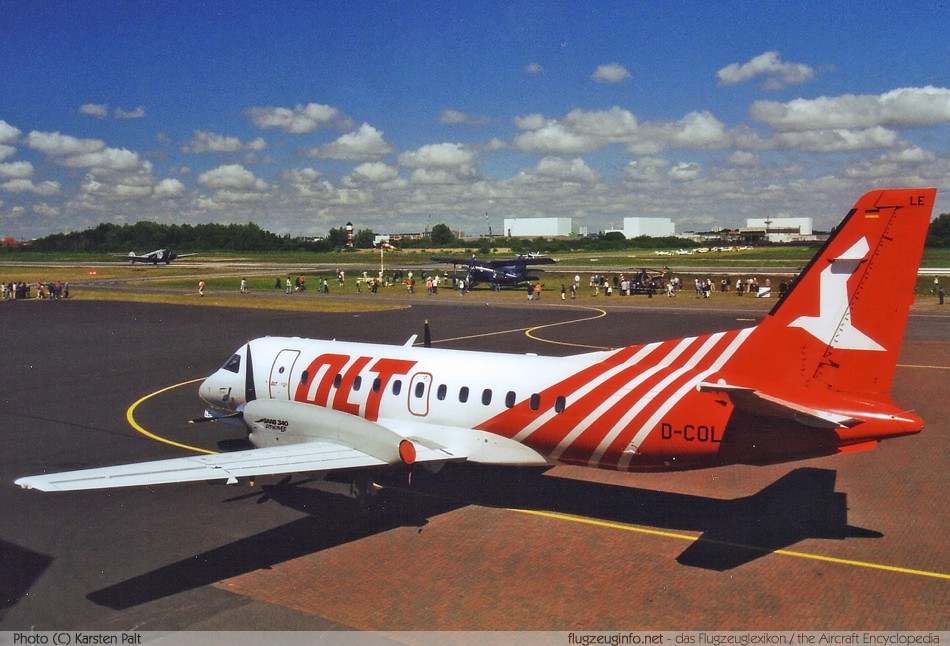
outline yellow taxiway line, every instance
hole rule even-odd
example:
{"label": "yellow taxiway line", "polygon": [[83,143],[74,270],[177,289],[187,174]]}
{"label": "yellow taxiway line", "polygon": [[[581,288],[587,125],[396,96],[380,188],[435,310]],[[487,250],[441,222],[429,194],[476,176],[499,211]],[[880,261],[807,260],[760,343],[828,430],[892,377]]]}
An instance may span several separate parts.
{"label": "yellow taxiway line", "polygon": [[895,566],[884,564],[840,558],[783,549],[772,550],[751,545],[738,544],[721,541],[708,541],[697,536],[647,528],[616,522],[600,520],[560,513],[514,508],[509,508],[510,511],[559,520],[670,538],[695,542],[700,540],[723,546],[734,547],[766,553],[772,553],[806,559],[864,568],[949,580],[950,574]]}
{"label": "yellow taxiway line", "polygon": [[149,438],[165,444],[189,450],[200,453],[213,454],[216,452],[205,449],[176,442],[160,436],[153,434],[137,423],[134,417],[135,411],[139,405],[152,398],[174,389],[202,381],[203,377],[171,385],[144,396],[132,404],[127,410],[126,418],[129,424],[139,433]]}

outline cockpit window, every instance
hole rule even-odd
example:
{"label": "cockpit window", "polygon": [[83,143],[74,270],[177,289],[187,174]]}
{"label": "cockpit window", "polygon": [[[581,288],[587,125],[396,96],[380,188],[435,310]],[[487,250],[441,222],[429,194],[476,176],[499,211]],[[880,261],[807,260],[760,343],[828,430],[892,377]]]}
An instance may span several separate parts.
{"label": "cockpit window", "polygon": [[226,370],[232,372],[236,374],[239,373],[241,362],[241,358],[239,354],[235,354],[228,359],[221,369]]}

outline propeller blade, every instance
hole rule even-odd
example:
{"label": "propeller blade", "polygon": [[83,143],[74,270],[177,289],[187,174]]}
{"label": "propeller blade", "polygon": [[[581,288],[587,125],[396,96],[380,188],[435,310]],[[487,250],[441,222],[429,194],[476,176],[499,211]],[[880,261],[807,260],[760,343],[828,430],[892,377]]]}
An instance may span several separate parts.
{"label": "propeller blade", "polygon": [[430,331],[429,324],[428,320],[425,320],[424,325],[423,346],[427,348],[431,348],[431,336]]}
{"label": "propeller blade", "polygon": [[189,420],[188,423],[193,424],[209,423],[219,421],[243,418],[243,411],[239,411],[227,414],[218,414],[206,409],[204,416],[202,417]]}

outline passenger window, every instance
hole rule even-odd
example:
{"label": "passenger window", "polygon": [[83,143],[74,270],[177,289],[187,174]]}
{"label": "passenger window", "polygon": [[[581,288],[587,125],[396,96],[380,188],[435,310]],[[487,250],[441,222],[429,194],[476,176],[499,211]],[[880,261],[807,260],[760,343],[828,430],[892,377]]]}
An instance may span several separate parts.
{"label": "passenger window", "polygon": [[516,393],[513,391],[508,391],[506,395],[505,404],[507,408],[511,408],[515,405],[516,401]]}
{"label": "passenger window", "polygon": [[308,383],[309,379],[309,372],[305,369],[301,374],[301,376],[300,381],[302,385],[306,385]]}
{"label": "passenger window", "polygon": [[532,411],[536,411],[540,408],[540,395],[536,393],[531,395],[529,405]]}
{"label": "passenger window", "polygon": [[462,403],[466,403],[468,399],[469,395],[469,388],[464,386],[460,388],[459,395],[459,401]]}
{"label": "passenger window", "polygon": [[373,380],[372,389],[374,393],[378,393],[380,391],[382,383],[380,378],[377,378]]}
{"label": "passenger window", "polygon": [[490,405],[492,398],[492,389],[484,389],[482,395],[481,399],[482,403],[486,406]]}
{"label": "passenger window", "polygon": [[422,398],[425,392],[425,383],[420,381],[421,382],[417,382],[415,389],[415,398]]}
{"label": "passenger window", "polygon": [[341,386],[342,380],[342,375],[340,374],[336,374],[334,378],[333,384],[334,388],[338,388]]}
{"label": "passenger window", "polygon": [[447,393],[447,387],[445,384],[441,384],[437,390],[437,398],[441,401],[446,399]]}
{"label": "passenger window", "polygon": [[401,390],[401,380],[396,380],[393,382],[392,389],[392,394],[397,396],[400,394]]}
{"label": "passenger window", "polygon": [[556,413],[561,413],[565,410],[566,406],[566,398],[563,396],[558,396],[555,401],[555,409]]}
{"label": "passenger window", "polygon": [[355,391],[359,391],[361,384],[362,380],[361,376],[356,376],[354,380],[353,386],[353,390]]}

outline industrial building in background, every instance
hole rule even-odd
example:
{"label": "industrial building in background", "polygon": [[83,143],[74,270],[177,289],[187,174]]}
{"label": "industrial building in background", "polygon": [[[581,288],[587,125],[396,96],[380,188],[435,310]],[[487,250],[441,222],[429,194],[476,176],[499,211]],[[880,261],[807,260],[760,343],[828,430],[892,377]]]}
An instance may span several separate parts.
{"label": "industrial building in background", "polygon": [[650,237],[666,237],[675,235],[675,225],[670,218],[625,217],[623,228],[621,231],[627,240],[643,236]]}
{"label": "industrial building in background", "polygon": [[548,237],[569,236],[572,232],[572,219],[567,217],[533,217],[529,218],[504,218],[504,235],[508,237]]}
{"label": "industrial building in background", "polygon": [[771,243],[809,242],[818,239],[813,232],[813,218],[807,217],[796,217],[792,218],[749,218],[746,223],[746,227],[740,230],[743,238],[748,241],[764,240]]}

